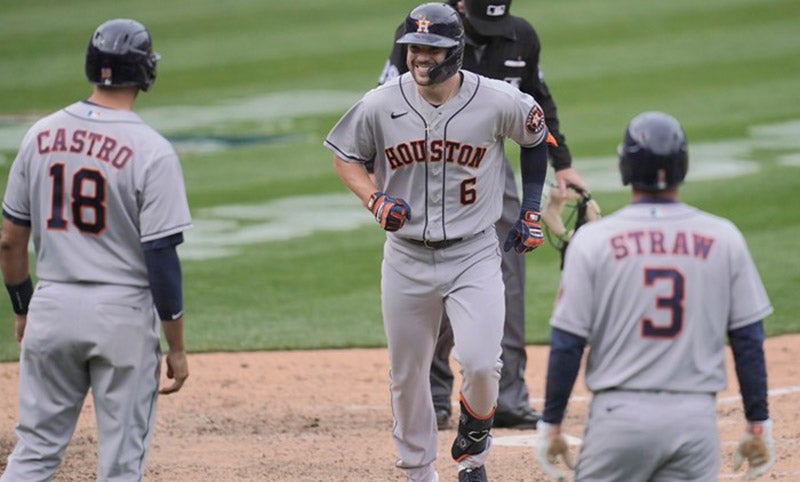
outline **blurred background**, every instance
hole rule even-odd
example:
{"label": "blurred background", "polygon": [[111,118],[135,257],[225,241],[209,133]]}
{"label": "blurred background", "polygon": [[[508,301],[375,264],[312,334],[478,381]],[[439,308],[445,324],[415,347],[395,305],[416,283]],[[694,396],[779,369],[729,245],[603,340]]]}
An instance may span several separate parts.
{"label": "blurred background", "polygon": [[[365,92],[374,87],[391,48],[395,28],[419,1],[328,0],[191,0],[83,1],[3,0],[0,22],[0,180],[3,187],[24,132],[39,117],[88,96],[90,89],[83,72],[85,49],[93,30],[106,19],[131,17],[148,26],[162,59],[154,88],[140,95],[136,112],[171,140],[180,154],[195,226],[182,247],[188,348],[192,351],[215,351],[384,346],[379,290],[383,233],[336,176],[323,138],[342,114]],[[515,0],[510,11],[534,24],[543,46],[540,65],[559,108],[559,116],[578,169],[607,215],[628,202],[616,172],[616,147],[631,116],[645,110],[662,110],[679,118],[690,141],[690,170],[682,194],[685,201],[734,221],[744,233],[776,310],[765,324],[770,335],[800,331],[800,255],[797,250],[800,233],[800,113],[800,2],[791,0],[674,0],[665,3],[630,0]],[[527,337],[530,344],[547,342],[547,324],[560,274],[558,252],[548,245],[527,256]],[[18,359],[8,297],[0,296],[0,361]],[[516,146],[510,143],[507,154],[516,166]]]}

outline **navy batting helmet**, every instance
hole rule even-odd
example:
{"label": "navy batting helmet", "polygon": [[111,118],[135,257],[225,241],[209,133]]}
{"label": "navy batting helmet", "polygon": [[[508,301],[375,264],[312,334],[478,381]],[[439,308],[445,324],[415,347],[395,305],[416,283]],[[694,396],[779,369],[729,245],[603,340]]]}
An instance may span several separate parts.
{"label": "navy batting helmet", "polygon": [[425,3],[412,10],[407,17],[404,24],[404,34],[396,42],[400,44],[411,44],[424,45],[449,49],[444,61],[430,68],[429,77],[433,83],[439,83],[454,75],[462,67],[465,40],[463,27],[460,16],[454,8],[444,3]]}
{"label": "navy batting helmet", "polygon": [[114,19],[101,24],[93,34],[87,48],[85,68],[86,76],[89,82],[102,86],[113,87],[138,87],[144,91],[148,90],[156,79],[156,68],[160,56],[152,50],[152,42],[150,34],[141,23],[130,19]]}
{"label": "navy batting helmet", "polygon": [[685,134],[679,122],[672,116],[659,112],[644,112],[633,118],[627,127],[624,138],[618,149],[620,169],[623,185],[631,184],[636,189],[649,192],[656,192],[675,188],[683,181],[688,169],[688,148]]}

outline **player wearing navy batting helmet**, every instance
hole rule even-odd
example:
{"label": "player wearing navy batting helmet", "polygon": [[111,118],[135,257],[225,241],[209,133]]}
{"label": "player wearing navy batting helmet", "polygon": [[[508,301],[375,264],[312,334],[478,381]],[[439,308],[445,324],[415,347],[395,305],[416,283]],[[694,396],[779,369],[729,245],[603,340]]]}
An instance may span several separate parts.
{"label": "player wearing navy batting helmet", "polygon": [[[151,34],[141,23],[131,19],[113,19],[99,26],[89,40],[85,61],[86,78],[93,86],[90,96],[36,122],[25,135],[10,171],[2,204],[3,224],[0,236],[0,266],[15,314],[16,339],[20,343],[18,439],[0,481],[52,480],[60,464],[89,389],[92,393],[97,423],[97,480],[141,480],[154,431],[156,397],[180,391],[189,374],[183,336],[182,275],[176,248],[183,240],[183,232],[192,226],[180,163],[172,145],[132,111],[137,94],[153,87],[159,56],[153,50]],[[166,375],[173,382],[159,389],[160,355],[159,324],[167,340]],[[28,244],[31,237],[35,248],[37,281],[35,291],[28,263]]]}
{"label": "player wearing navy batting helmet", "polygon": [[[406,47],[406,74],[365,94],[334,126],[324,143],[333,153],[335,170],[344,183],[369,210],[386,233],[382,269],[381,303],[391,365],[391,400],[394,417],[393,436],[399,455],[397,466],[405,470],[408,481],[431,482],[439,479],[433,464],[437,456],[438,434],[429,381],[430,368],[443,314],[447,314],[455,336],[454,358],[462,365],[463,381],[459,391],[460,418],[451,451],[461,482],[487,481],[485,463],[490,453],[493,418],[499,392],[501,344],[505,311],[499,237],[505,240],[504,248],[522,254],[535,249],[544,242],[538,212],[547,165],[547,127],[541,106],[530,96],[509,84],[460,69],[464,38],[460,14],[448,4],[426,3],[411,10],[404,23],[404,31],[397,41]],[[499,234],[494,227],[502,212],[506,160],[504,143],[507,137],[522,146],[520,159],[523,182],[522,203],[513,226]],[[365,169],[370,163],[374,165],[374,178]]]}
{"label": "player wearing navy batting helmet", "polygon": [[[588,188],[572,165],[572,157],[564,135],[561,130],[556,104],[540,67],[541,43],[536,30],[526,19],[511,14],[511,0],[449,0],[448,4],[458,11],[464,27],[463,67],[467,70],[495,79],[502,80],[533,96],[542,108],[547,126],[557,145],[549,145],[548,152],[558,190],[555,194],[566,198],[568,183],[586,192]],[[522,429],[534,429],[540,415],[531,405],[529,392],[525,378],[527,362],[525,318],[526,261],[512,250],[502,254],[502,266],[506,312],[502,345],[502,365],[498,405],[493,421],[494,426]],[[449,319],[445,313],[431,366],[430,385],[439,428],[448,428],[451,419],[454,377],[450,364],[450,356],[454,341]],[[495,227],[498,233],[506,233],[517,220],[521,208],[519,191],[513,167],[509,164],[505,169],[505,181],[502,214]],[[379,85],[395,81],[397,77],[408,71],[406,64],[406,43],[396,42],[393,47],[379,80]],[[395,38],[406,36],[406,26],[404,21],[395,32]]]}
{"label": "player wearing navy batting helmet", "polygon": [[572,237],[566,256],[558,298],[550,321],[552,328],[544,414],[538,428],[537,459],[544,472],[555,480],[566,480],[568,473],[557,462],[562,458],[569,468],[574,466],[561,426],[586,343],[592,344],[586,364],[585,383],[593,395],[574,480],[578,481],[688,480],[716,482],[721,466],[715,394],[726,387],[725,346],[726,337],[732,350],[744,408],[745,432],[734,454],[733,470],[748,462],[746,480],[753,480],[769,472],[776,459],[768,406],[763,321],[773,310],[742,234],[731,221],[679,202],[678,190],[687,173],[689,159],[686,135],[676,118],[661,112],[645,112],[631,119],[619,148],[619,166],[623,184],[631,186],[631,204],[603,219],[585,225]]}

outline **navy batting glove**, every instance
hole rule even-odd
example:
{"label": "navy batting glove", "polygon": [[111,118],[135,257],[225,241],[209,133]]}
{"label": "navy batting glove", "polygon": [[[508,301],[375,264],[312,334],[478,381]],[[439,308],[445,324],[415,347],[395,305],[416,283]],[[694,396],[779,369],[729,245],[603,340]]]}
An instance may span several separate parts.
{"label": "navy batting glove", "polygon": [[370,196],[367,206],[383,229],[391,232],[399,230],[404,224],[406,220],[411,218],[409,205],[403,199],[397,198],[393,198],[380,191],[377,191]]}
{"label": "navy batting glove", "polygon": [[508,234],[504,244],[504,251],[509,251],[513,246],[517,253],[523,254],[533,250],[540,246],[544,241],[544,236],[541,224],[541,217],[539,212],[531,210],[522,210],[520,217],[512,227]]}

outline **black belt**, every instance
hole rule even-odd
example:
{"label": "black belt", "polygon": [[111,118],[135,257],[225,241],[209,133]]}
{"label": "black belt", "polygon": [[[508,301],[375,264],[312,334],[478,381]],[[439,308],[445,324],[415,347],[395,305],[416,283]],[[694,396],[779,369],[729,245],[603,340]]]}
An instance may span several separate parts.
{"label": "black belt", "polygon": [[454,245],[462,241],[465,238],[453,238],[437,241],[424,240],[420,240],[408,238],[402,238],[412,244],[425,247],[431,249],[436,250],[446,248]]}

